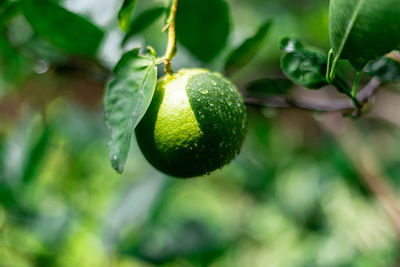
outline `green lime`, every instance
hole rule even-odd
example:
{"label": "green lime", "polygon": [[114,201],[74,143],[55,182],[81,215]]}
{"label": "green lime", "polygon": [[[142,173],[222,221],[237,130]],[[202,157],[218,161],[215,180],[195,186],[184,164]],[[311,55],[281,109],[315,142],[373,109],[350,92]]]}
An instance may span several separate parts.
{"label": "green lime", "polygon": [[238,154],[246,132],[247,116],[246,109],[241,96],[234,85],[221,75],[204,69],[184,69],[172,75],[167,75],[159,80],[151,105],[136,129],[136,135],[139,146],[147,160],[156,168],[163,172],[172,176],[185,178],[204,175],[222,167],[229,162]]}

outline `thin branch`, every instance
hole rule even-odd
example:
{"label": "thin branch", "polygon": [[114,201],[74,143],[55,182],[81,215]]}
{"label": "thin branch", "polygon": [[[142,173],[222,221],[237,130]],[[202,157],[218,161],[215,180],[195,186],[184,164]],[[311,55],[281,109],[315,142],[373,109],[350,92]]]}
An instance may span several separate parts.
{"label": "thin branch", "polygon": [[171,61],[174,56],[175,56],[176,52],[176,16],[178,5],[178,0],[173,0],[169,16],[167,23],[168,23],[166,27],[168,28],[168,42],[166,52],[164,58],[163,58],[165,66],[165,72],[168,74],[174,73],[173,72]]}
{"label": "thin branch", "polygon": [[[350,99],[341,99],[337,100],[329,99],[318,100],[312,99],[290,99],[286,97],[276,96],[260,98],[261,97],[252,97],[245,94],[245,103],[253,105],[265,106],[265,107],[288,108],[298,108],[307,110],[318,111],[343,111],[350,110],[354,109],[354,105]],[[362,103],[365,103],[369,101],[377,89],[380,87],[381,83],[377,78],[373,78],[363,89],[361,89],[357,97],[357,100]]]}

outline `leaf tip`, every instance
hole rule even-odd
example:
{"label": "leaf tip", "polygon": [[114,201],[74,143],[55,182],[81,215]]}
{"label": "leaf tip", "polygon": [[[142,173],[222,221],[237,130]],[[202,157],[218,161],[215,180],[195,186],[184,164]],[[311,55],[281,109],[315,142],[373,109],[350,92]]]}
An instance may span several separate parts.
{"label": "leaf tip", "polygon": [[121,158],[117,155],[112,153],[111,152],[110,157],[111,164],[113,168],[117,173],[122,174],[125,166],[125,161],[120,159]]}

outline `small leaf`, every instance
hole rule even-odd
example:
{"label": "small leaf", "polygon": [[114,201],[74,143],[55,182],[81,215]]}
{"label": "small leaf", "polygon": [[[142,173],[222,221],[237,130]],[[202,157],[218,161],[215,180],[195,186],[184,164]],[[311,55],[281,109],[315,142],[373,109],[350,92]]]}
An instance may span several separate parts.
{"label": "small leaf", "polygon": [[[357,70],[361,71],[368,61],[372,60],[392,51],[400,46],[400,5],[398,0],[331,0],[329,11],[329,28],[331,44],[335,57],[335,63],[339,59],[348,59]],[[333,72],[335,67],[334,63]]]}
{"label": "small leaf", "polygon": [[12,88],[14,88],[22,82],[31,74],[32,70],[32,63],[15,49],[11,45],[8,41],[6,36],[0,35],[0,82],[2,86],[0,86],[0,95],[2,94],[2,90]]}
{"label": "small leaf", "polygon": [[283,38],[280,47],[282,51],[281,60],[281,68],[286,76],[295,83],[309,89],[318,89],[324,86],[328,85],[325,75],[326,71],[327,59],[326,55],[320,52],[304,48],[300,42],[294,38]]}
{"label": "small leaf", "polygon": [[282,38],[280,41],[279,47],[282,52],[289,53],[299,50],[304,49],[304,47],[302,43],[298,40],[294,38]]}
{"label": "small leaf", "polygon": [[293,83],[289,80],[285,79],[269,79],[267,78],[263,79],[255,80],[248,85],[246,89],[249,93],[254,94],[265,94],[284,95],[288,93],[293,87]]}
{"label": "small leaf", "polygon": [[140,47],[124,54],[114,69],[115,78],[107,84],[104,103],[105,107],[105,123],[110,133],[109,150],[111,163],[113,167],[117,172],[122,173],[125,165],[129,150],[131,138],[134,129],[143,117],[151,102],[156,85],[157,76],[156,57],[151,54],[144,56],[139,55]]}
{"label": "small leaf", "polygon": [[395,56],[395,54],[389,54],[388,56],[382,57],[377,59],[373,61],[365,67],[364,72],[371,76],[375,76],[385,83],[396,83],[400,82],[400,59]]}
{"label": "small leaf", "polygon": [[120,28],[122,31],[127,32],[129,31],[129,26],[134,9],[136,4],[136,0],[124,0],[120,10],[118,14],[118,17]]}
{"label": "small leaf", "polygon": [[22,0],[21,2],[24,15],[34,30],[36,34],[45,39],[53,45],[68,53],[75,55],[92,57],[95,56],[103,38],[104,34],[99,28],[84,18],[67,10],[51,1],[47,0]]}
{"label": "small leaf", "polygon": [[122,42],[122,45],[126,45],[125,44],[130,38],[146,29],[148,27],[160,17],[164,14],[165,14],[165,7],[154,7],[144,11],[144,12],[138,15],[132,22],[129,28],[129,30]]}
{"label": "small leaf", "polygon": [[198,59],[204,62],[209,62],[217,56],[225,46],[230,30],[230,17],[229,8],[225,0],[205,0],[201,1],[197,0],[184,0],[179,2],[177,14],[176,29],[177,27],[177,38],[180,43],[188,49],[190,53],[194,55]]}
{"label": "small leaf", "polygon": [[267,20],[267,21],[263,23],[255,34],[255,35],[249,38],[243,42],[240,46],[235,49],[228,55],[225,65],[225,72],[230,73],[236,69],[241,67],[248,63],[256,54],[260,50],[272,23],[271,20]]}

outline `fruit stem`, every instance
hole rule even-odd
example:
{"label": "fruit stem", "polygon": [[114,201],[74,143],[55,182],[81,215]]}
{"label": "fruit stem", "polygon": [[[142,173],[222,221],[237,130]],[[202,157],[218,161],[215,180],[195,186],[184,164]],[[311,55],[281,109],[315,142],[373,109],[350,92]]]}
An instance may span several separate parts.
{"label": "fruit stem", "polygon": [[166,52],[164,58],[164,66],[166,74],[172,74],[173,72],[171,61],[172,59],[176,54],[176,16],[178,5],[178,1],[180,0],[172,0],[172,3],[169,16],[167,21],[167,25],[166,28],[168,28],[168,40]]}
{"label": "fruit stem", "polygon": [[358,85],[361,77],[363,73],[362,71],[358,72],[357,72],[355,80],[353,84],[352,91],[352,93],[351,93],[353,97],[356,97],[357,95],[358,89]]}

